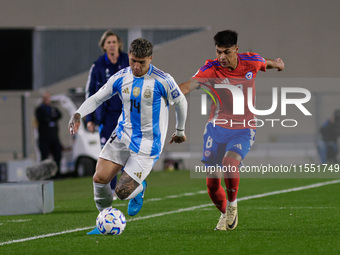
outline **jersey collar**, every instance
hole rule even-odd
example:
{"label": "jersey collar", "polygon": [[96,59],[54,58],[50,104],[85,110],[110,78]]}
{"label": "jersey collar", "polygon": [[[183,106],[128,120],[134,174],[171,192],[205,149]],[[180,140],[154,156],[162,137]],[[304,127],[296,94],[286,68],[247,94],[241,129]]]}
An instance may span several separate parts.
{"label": "jersey collar", "polygon": [[153,65],[151,64],[149,64],[149,69],[147,73],[147,75],[149,75],[150,76],[153,71]]}
{"label": "jersey collar", "polygon": [[[149,64],[149,69],[147,73],[140,77],[135,77],[137,78],[141,78],[146,76],[146,75],[150,76],[152,74],[154,67],[152,64]],[[133,75],[131,67],[129,67],[129,73]]]}

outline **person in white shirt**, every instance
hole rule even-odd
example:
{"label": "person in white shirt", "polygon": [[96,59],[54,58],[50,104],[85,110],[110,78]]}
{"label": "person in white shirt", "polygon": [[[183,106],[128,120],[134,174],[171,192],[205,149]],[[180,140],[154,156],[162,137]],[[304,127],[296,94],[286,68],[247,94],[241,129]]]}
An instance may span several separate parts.
{"label": "person in white shirt", "polygon": [[[128,208],[128,215],[133,216],[139,212],[142,206],[146,183],[145,179],[162,152],[167,132],[169,113],[169,104],[176,104],[176,130],[169,143],[183,143],[186,139],[184,131],[187,112],[187,101],[173,78],[151,64],[153,45],[145,39],[139,38],[131,43],[129,50],[129,66],[113,75],[99,91],[85,101],[73,115],[70,120],[68,129],[71,135],[77,134],[80,124],[80,119],[92,112],[101,104],[113,96],[118,94],[122,101],[122,112],[116,128],[100,153],[93,179],[94,191],[94,199],[99,212],[112,205],[112,194],[109,183],[124,166],[124,171],[117,184],[115,191],[119,199],[125,199],[130,200]],[[95,229],[87,234],[99,234],[99,230]]]}

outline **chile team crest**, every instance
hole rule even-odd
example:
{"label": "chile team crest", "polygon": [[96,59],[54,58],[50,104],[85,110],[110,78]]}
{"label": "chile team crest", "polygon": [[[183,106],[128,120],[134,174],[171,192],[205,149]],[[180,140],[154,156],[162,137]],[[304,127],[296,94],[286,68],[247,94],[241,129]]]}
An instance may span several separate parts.
{"label": "chile team crest", "polygon": [[246,72],[245,78],[248,80],[251,80],[253,78],[253,74],[250,70],[247,74]]}
{"label": "chile team crest", "polygon": [[208,158],[209,156],[210,158],[211,152],[210,150],[209,150],[207,150],[204,152],[204,156]]}

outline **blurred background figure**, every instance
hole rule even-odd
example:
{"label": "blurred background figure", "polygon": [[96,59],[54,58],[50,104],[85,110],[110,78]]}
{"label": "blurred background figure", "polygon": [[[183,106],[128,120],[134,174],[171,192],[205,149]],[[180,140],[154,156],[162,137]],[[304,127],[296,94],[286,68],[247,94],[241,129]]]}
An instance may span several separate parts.
{"label": "blurred background figure", "polygon": [[330,119],[326,120],[319,130],[321,135],[321,139],[318,143],[318,150],[321,162],[322,163],[324,164],[329,163],[337,163],[338,147],[337,140],[339,135],[340,123],[339,124],[340,119],[338,115],[340,114],[340,111],[335,111],[335,112]]}
{"label": "blurred background figure", "polygon": [[[99,42],[99,47],[104,53],[95,61],[90,70],[86,87],[86,99],[96,93],[107,81],[110,77],[120,70],[129,66],[128,54],[123,51],[123,43],[119,36],[111,31],[109,30],[104,32]],[[89,114],[86,118],[88,132],[89,131],[93,133],[97,125],[100,136],[101,147],[103,147],[115,128],[122,109],[122,103],[118,95],[116,95],[109,100],[103,103],[93,114]],[[114,190],[117,182],[117,175],[111,182],[111,189],[115,198]]]}
{"label": "blurred background figure", "polygon": [[58,125],[57,120],[61,119],[62,115],[59,110],[51,105],[51,94],[48,92],[44,92],[42,95],[42,103],[36,108],[35,112],[35,116],[37,121],[38,127],[38,145],[40,152],[42,161],[48,158],[51,153],[53,158],[57,165],[58,169],[56,177],[60,177],[60,164],[62,152],[62,146],[60,142]]}

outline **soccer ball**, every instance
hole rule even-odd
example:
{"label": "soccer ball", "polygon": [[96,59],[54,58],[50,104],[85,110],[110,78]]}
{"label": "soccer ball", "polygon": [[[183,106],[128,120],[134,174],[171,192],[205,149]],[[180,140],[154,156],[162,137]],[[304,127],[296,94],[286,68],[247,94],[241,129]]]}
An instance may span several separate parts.
{"label": "soccer ball", "polygon": [[109,207],[110,208],[106,208],[99,213],[97,218],[96,221],[96,226],[101,233],[101,234],[108,235],[118,235],[122,234],[126,226],[126,220],[124,214],[119,210],[115,208]]}

